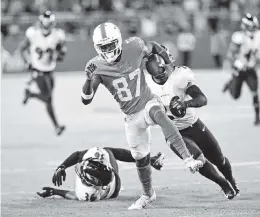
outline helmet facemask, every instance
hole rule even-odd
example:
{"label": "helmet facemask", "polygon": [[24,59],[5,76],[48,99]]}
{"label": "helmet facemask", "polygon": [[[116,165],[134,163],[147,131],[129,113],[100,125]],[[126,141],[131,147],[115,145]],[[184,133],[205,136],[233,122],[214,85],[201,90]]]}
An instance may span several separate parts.
{"label": "helmet facemask", "polygon": [[112,41],[105,44],[96,44],[94,45],[97,52],[100,56],[101,58],[105,59],[108,63],[112,63],[113,62],[118,58],[121,53],[122,49],[122,40],[121,43],[119,39],[116,39]]}
{"label": "helmet facemask", "polygon": [[112,178],[112,169],[103,164],[96,159],[92,158],[88,158],[75,166],[75,171],[76,173],[79,177],[84,185],[89,186],[105,186],[109,184],[111,182]]}
{"label": "helmet facemask", "polygon": [[50,11],[45,12],[42,16],[41,14],[39,17],[39,19],[40,27],[42,31],[43,35],[47,35],[50,34],[50,33],[55,26],[56,24],[55,17],[54,13],[53,15]]}
{"label": "helmet facemask", "polygon": [[254,36],[254,34],[258,28],[258,21],[256,17],[253,17],[249,14],[247,14],[246,17],[242,18],[241,27],[241,29],[245,32],[247,36],[252,37]]}

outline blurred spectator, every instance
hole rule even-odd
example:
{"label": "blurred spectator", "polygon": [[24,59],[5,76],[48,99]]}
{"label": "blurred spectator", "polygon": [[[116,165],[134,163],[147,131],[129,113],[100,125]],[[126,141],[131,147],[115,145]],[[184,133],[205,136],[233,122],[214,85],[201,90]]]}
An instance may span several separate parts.
{"label": "blurred spectator", "polygon": [[141,31],[142,37],[152,37],[156,35],[158,31],[157,28],[157,24],[156,17],[151,14],[146,14],[145,16],[141,18]]}
{"label": "blurred spectator", "polygon": [[210,47],[211,55],[212,55],[215,67],[220,68],[222,67],[222,57],[226,49],[227,45],[225,38],[226,36],[225,32],[221,31],[218,29],[217,29],[212,32],[210,40]]}
{"label": "blurred spectator", "polygon": [[99,2],[100,4],[99,0],[80,0],[80,5],[82,6],[83,10],[83,11],[87,12],[94,11],[99,9]]}
{"label": "blurred spectator", "polygon": [[181,54],[182,60],[182,65],[190,67],[191,63],[191,55],[193,50],[195,49],[196,39],[193,33],[187,28],[185,29],[180,29],[180,31],[177,37],[177,46],[180,56]]}
{"label": "blurred spectator", "polygon": [[113,1],[111,0],[99,0],[99,8],[104,11],[113,11]]}
{"label": "blurred spectator", "polygon": [[191,28],[192,31],[194,31],[194,23],[197,18],[197,16],[199,12],[201,5],[200,7],[201,1],[202,0],[184,0],[183,3],[183,7],[189,21]]}

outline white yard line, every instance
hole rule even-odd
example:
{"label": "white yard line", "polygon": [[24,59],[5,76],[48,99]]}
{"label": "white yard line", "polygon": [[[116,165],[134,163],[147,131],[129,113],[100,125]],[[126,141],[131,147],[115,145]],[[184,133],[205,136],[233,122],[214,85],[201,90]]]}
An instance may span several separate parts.
{"label": "white yard line", "polygon": [[[61,161],[48,161],[50,162],[46,162],[47,167],[37,168],[33,169],[23,168],[2,168],[1,173],[1,174],[26,173],[34,173],[44,171],[54,171]],[[164,170],[180,170],[185,169],[184,164],[180,161],[174,161],[170,159],[166,159],[164,163],[163,171]],[[247,161],[245,162],[235,162],[231,163],[232,167],[251,167],[260,168],[260,161]],[[121,171],[127,170],[131,170],[136,168],[135,164],[123,163],[119,162],[120,168]]]}
{"label": "white yard line", "polygon": [[[153,187],[157,189],[159,189],[167,187],[175,187],[184,186],[197,185],[201,185],[201,183],[199,182],[184,182],[180,183],[173,184],[161,185],[154,185]],[[19,195],[26,195],[35,194],[36,196],[36,192],[32,192],[28,191],[29,192],[23,191],[18,191],[16,192],[1,192],[1,196],[14,194]],[[254,179],[252,180],[240,180],[239,183],[260,183],[260,179]],[[126,189],[125,186],[123,191],[133,190],[137,190],[140,189],[140,186],[128,186]],[[214,183],[210,183],[206,185],[213,184]]]}

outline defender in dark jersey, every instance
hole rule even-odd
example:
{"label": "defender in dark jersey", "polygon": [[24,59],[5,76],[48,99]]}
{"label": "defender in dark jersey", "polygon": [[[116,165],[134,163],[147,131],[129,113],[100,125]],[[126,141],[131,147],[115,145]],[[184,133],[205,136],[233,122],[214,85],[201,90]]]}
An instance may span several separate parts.
{"label": "defender in dark jersey", "polygon": [[[103,148],[98,147],[94,147],[88,150],[73,152],[57,169],[53,176],[52,181],[55,186],[61,186],[66,179],[66,169],[75,165],[76,175],[75,191],[62,190],[50,187],[44,187],[42,192],[37,192],[38,195],[44,198],[51,196],[56,195],[73,200],[96,201],[104,199],[115,198],[118,196],[121,188],[121,182],[119,174],[119,170],[117,160],[124,162],[135,162],[135,160],[132,156],[130,151],[125,149],[107,147]],[[151,164],[155,169],[160,170],[163,164],[164,155],[158,152],[157,156],[151,157]]]}
{"label": "defender in dark jersey", "polygon": [[173,65],[166,51],[160,45],[155,42],[145,42],[137,37],[132,37],[122,41],[121,33],[118,27],[111,23],[103,23],[94,30],[93,36],[94,46],[99,55],[88,62],[85,69],[87,78],[83,87],[81,95],[82,101],[85,105],[90,104],[100,83],[103,84],[115,98],[125,116],[125,128],[127,140],[133,157],[136,161],[137,170],[143,189],[143,195],[128,209],[142,209],[149,203],[155,201],[156,195],[152,187],[150,159],[150,136],[149,125],[159,124],[168,143],[173,150],[181,155],[186,165],[192,172],[196,172],[203,163],[199,160],[194,160],[187,149],[183,140],[176,127],[165,113],[164,108],[158,97],[152,94],[146,83],[143,72],[140,68],[143,59],[153,53],[159,54],[165,61],[167,70],[171,70]]}

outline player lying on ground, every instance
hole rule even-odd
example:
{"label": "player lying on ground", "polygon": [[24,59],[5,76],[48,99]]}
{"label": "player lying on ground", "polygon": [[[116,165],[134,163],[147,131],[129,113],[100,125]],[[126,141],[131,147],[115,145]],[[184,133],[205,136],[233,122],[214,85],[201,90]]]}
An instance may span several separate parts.
{"label": "player lying on ground", "polygon": [[99,85],[103,84],[114,97],[119,104],[122,111],[125,117],[125,129],[127,141],[133,157],[135,159],[139,178],[143,188],[143,195],[134,203],[128,209],[142,209],[149,203],[155,201],[156,195],[152,187],[152,182],[150,160],[150,131],[149,126],[156,124],[160,126],[164,135],[172,150],[180,154],[185,164],[192,172],[196,172],[203,163],[199,160],[194,160],[188,150],[178,130],[172,121],[166,115],[162,104],[159,98],[152,93],[146,83],[144,73],[140,68],[142,59],[148,56],[152,53],[158,54],[163,58],[166,63],[166,69],[171,70],[173,65],[170,61],[168,54],[160,45],[155,42],[145,42],[141,39],[137,37],[132,37],[122,41],[121,33],[118,27],[111,23],[103,23],[96,27],[93,34],[94,47],[98,54],[86,64],[86,80],[81,92],[82,102],[86,105],[91,103]]}
{"label": "player lying on ground", "polygon": [[242,83],[246,82],[252,94],[254,110],[255,112],[255,118],[254,125],[260,125],[259,102],[258,86],[257,65],[257,61],[260,57],[260,32],[257,17],[255,17],[250,14],[246,14],[246,16],[242,18],[241,27],[241,31],[234,32],[231,39],[231,43],[227,53],[227,63],[229,63],[232,73],[232,78],[227,83],[224,87],[223,92],[229,91],[231,95],[234,99],[238,99],[241,95]]}
{"label": "player lying on ground", "polygon": [[[52,94],[54,86],[54,82],[53,73],[56,67],[57,61],[62,61],[66,53],[65,38],[65,34],[63,30],[55,27],[56,23],[55,19],[55,15],[48,11],[43,14],[39,16],[39,19],[35,26],[32,26],[27,29],[26,32],[24,41],[19,45],[18,49],[24,61],[28,66],[28,69],[31,73],[31,78],[25,90],[25,96],[22,104],[26,104],[30,98],[34,98],[39,100],[43,102],[46,106],[47,112],[55,128],[56,135],[60,135],[64,131],[65,127],[59,124],[56,118],[52,102]],[[31,84],[35,82],[36,83],[40,92],[38,93],[31,92],[29,89]]]}
{"label": "player lying on ground", "polygon": [[[217,141],[210,131],[198,117],[194,109],[201,107],[207,104],[207,98],[195,83],[195,77],[192,71],[188,67],[180,66],[176,66],[172,72],[168,73],[164,70],[164,64],[162,59],[157,55],[150,55],[146,64],[146,68],[148,72],[152,77],[148,75],[147,77],[147,81],[153,92],[159,96],[160,96],[169,116],[178,128],[185,142],[188,149],[195,159],[200,159],[205,164],[199,170],[200,174],[213,181],[219,185],[228,199],[232,199],[239,191],[235,180],[232,174],[231,166],[229,161],[223,154]],[[212,164],[214,164],[223,175],[226,178],[222,178]],[[177,152],[176,154],[181,157]]]}
{"label": "player lying on ground", "polygon": [[[75,185],[75,191],[62,190],[50,187],[44,187],[42,193],[37,192],[38,195],[44,198],[55,195],[58,195],[67,199],[75,200],[96,201],[104,199],[115,198],[118,196],[121,188],[121,183],[117,161],[116,160],[124,162],[135,162],[135,160],[132,156],[130,151],[125,149],[107,147],[105,148],[94,147],[88,150],[75,152],[68,157],[57,169],[53,176],[52,180],[54,185],[61,186],[66,178],[66,174],[65,170],[69,167],[75,165],[76,176]],[[158,152],[157,156],[151,157],[151,164],[155,169],[160,170],[163,164],[164,155]]]}

